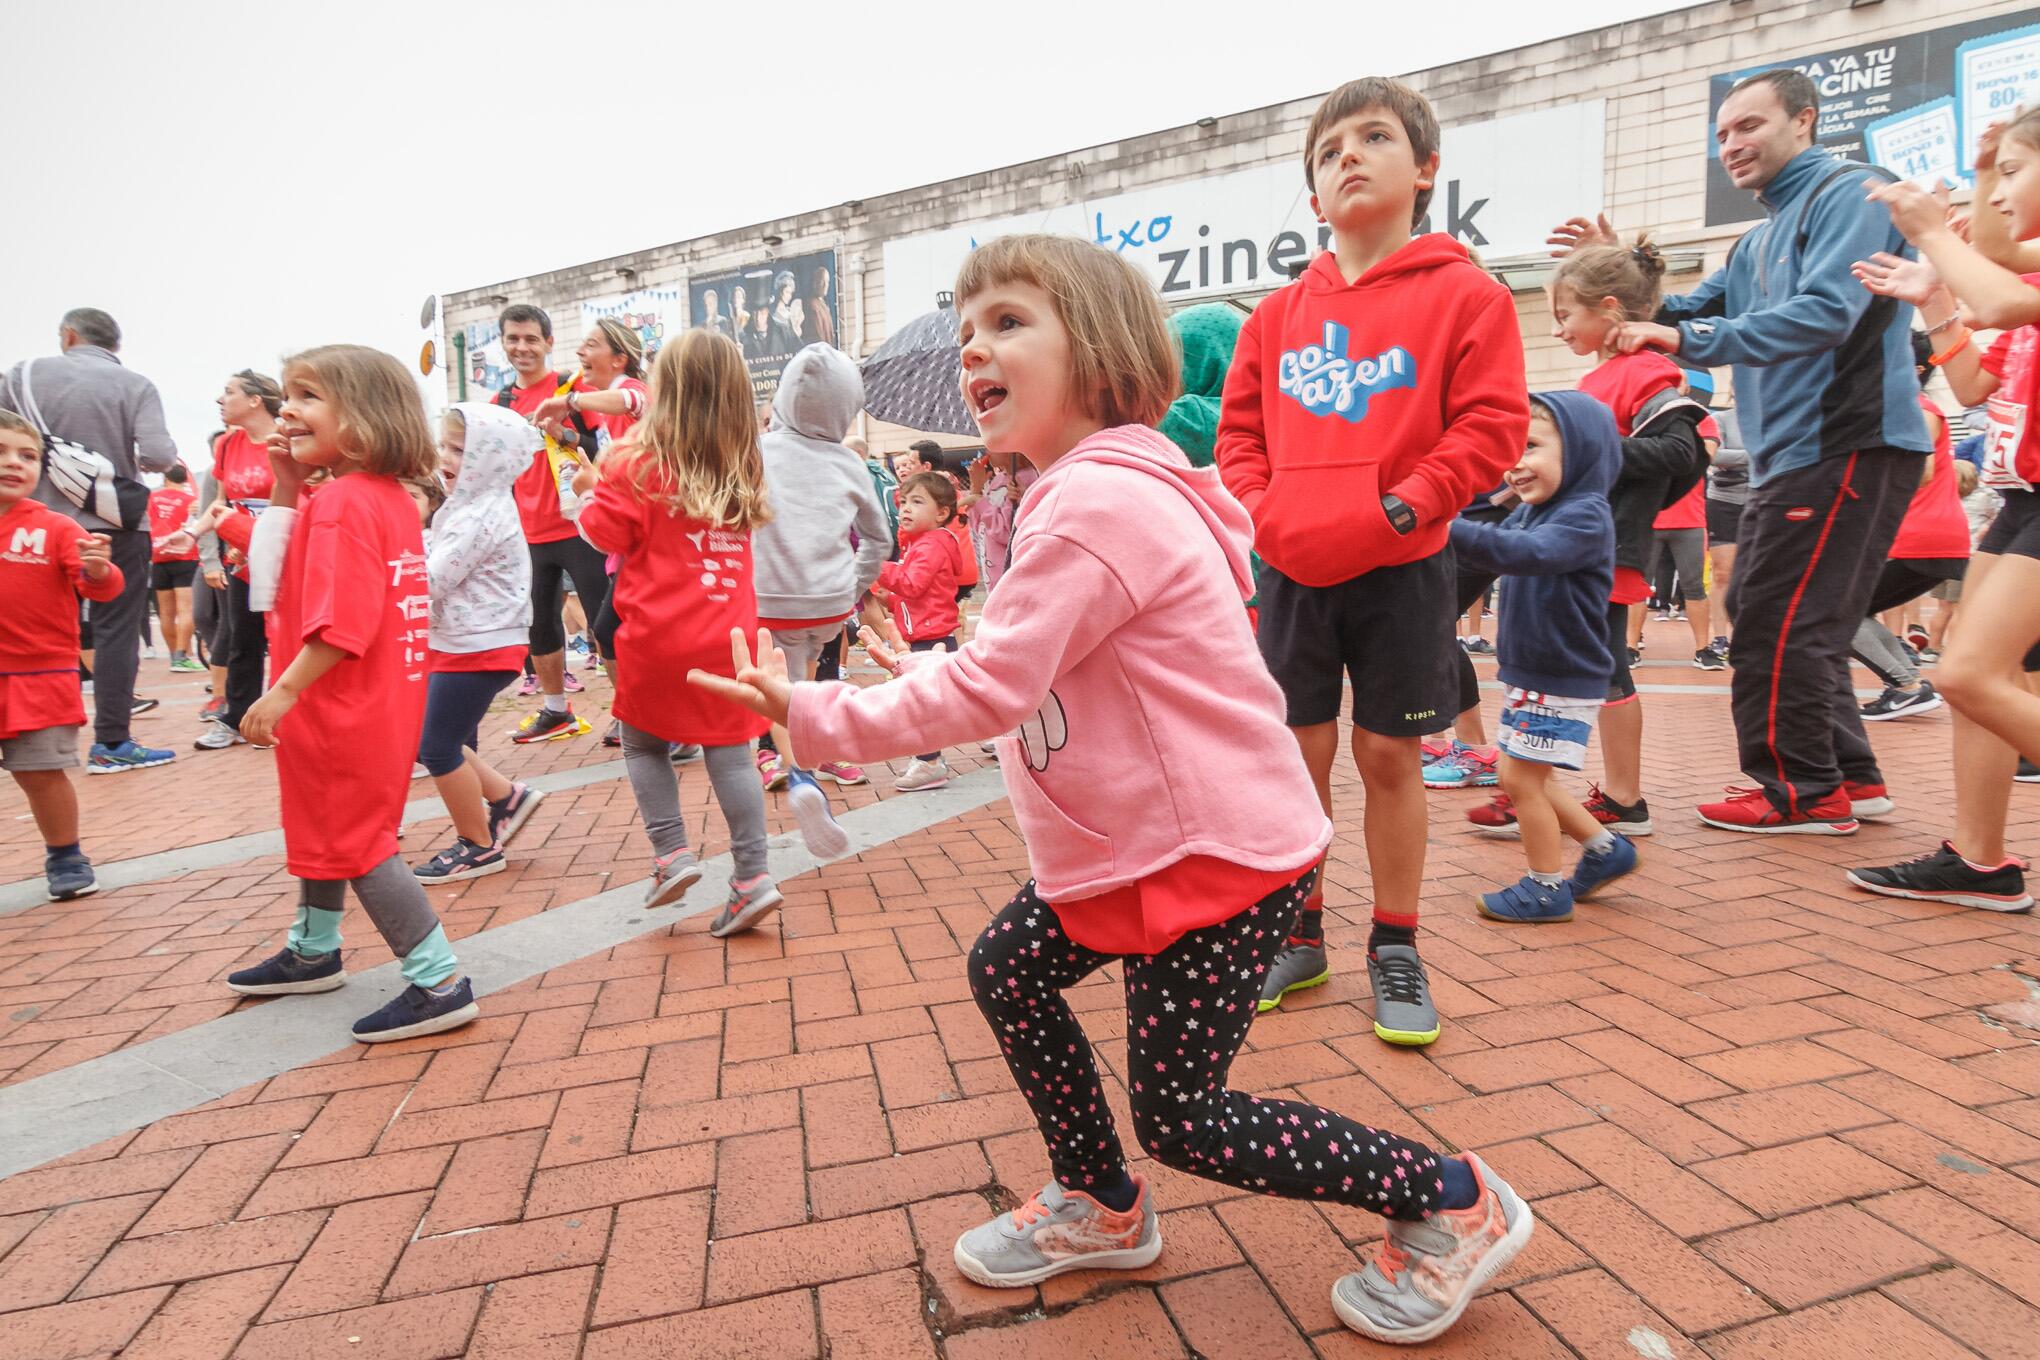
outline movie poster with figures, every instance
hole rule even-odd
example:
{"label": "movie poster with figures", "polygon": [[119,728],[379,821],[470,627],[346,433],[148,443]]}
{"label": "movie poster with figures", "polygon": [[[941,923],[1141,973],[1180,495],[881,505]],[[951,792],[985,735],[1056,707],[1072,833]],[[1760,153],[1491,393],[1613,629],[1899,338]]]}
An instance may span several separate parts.
{"label": "movie poster with figures", "polygon": [[1843,158],[1882,166],[1901,178],[1930,186],[1938,179],[1961,185],[1970,182],[1978,137],[1991,122],[2009,118],[2017,107],[2040,102],[2040,8],[1865,43],[1716,75],[1710,80],[1706,223],[1716,225],[1758,220],[1765,214],[1754,194],[1734,187],[1715,155],[1714,128],[1720,105],[1736,81],[1782,65],[1802,71],[1814,81],[1820,103],[1816,142]]}
{"label": "movie poster with figures", "polygon": [[836,252],[832,249],[762,261],[718,273],[694,276],[688,283],[688,323],[733,338],[741,348],[751,376],[755,401],[770,402],[787,359],[809,344],[824,343],[840,347]]}
{"label": "movie poster with figures", "polygon": [[641,289],[621,296],[581,302],[581,334],[586,335],[600,320],[611,318],[620,320],[639,334],[643,342],[645,364],[648,371],[651,360],[668,337],[682,327],[680,290],[676,289]]}

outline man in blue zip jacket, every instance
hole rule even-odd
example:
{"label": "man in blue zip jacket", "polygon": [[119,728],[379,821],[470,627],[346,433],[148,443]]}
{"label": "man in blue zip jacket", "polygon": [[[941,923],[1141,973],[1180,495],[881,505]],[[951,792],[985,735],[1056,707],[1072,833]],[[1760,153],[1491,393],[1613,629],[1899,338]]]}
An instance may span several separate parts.
{"label": "man in blue zip jacket", "polygon": [[[1707,824],[1742,832],[1846,834],[1892,806],[1862,725],[1849,669],[1848,648],[1932,446],[1919,407],[1910,338],[1912,307],[1863,289],[1849,267],[1879,250],[1903,255],[1907,248],[1882,205],[1867,201],[1867,187],[1890,177],[1875,168],[1842,160],[1814,143],[1819,103],[1810,78],[1780,68],[1745,78],[1730,91],[1717,112],[1718,155],[1734,185],[1756,192],[1769,217],[1738,241],[1727,262],[1691,293],[1665,300],[1656,323],[1623,323],[1615,338],[1624,352],[1656,347],[1688,366],[1734,365],[1736,409],[1751,458],[1750,491],[1727,608],[1734,620],[1732,705],[1741,767],[1760,787],[1698,809]],[[1613,244],[1616,238],[1604,218],[1596,225],[1577,218],[1553,234],[1554,245]]]}

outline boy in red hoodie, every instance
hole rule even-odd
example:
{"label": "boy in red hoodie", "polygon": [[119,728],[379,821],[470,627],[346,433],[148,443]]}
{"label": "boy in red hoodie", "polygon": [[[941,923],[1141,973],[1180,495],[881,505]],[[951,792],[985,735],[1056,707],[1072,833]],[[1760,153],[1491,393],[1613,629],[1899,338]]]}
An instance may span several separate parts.
{"label": "boy in red hoodie", "polygon": [[[913,652],[956,651],[959,614],[958,584],[962,574],[963,550],[949,527],[957,516],[958,497],[954,481],[945,473],[934,471],[911,475],[898,487],[900,560],[883,564],[877,585],[892,596],[892,614],[901,634]],[[944,786],[952,775],[940,751],[918,755],[895,782],[899,791],[926,791]]]}
{"label": "boy in red hoodie", "polygon": [[67,771],[78,764],[78,732],[85,721],[78,670],[79,634],[77,595],[101,603],[119,596],[124,575],[110,560],[109,540],[32,499],[41,471],[43,438],[33,425],[11,411],[0,410],[0,594],[9,604],[0,614],[0,764],[23,791],[46,846],[45,872],[51,900],[69,900],[98,890],[91,864],[80,848],[78,802]]}
{"label": "boy in red hoodie", "polygon": [[[1514,464],[1529,427],[1524,357],[1513,299],[1447,234],[1410,234],[1424,219],[1439,167],[1439,129],[1424,97],[1396,80],[1368,77],[1335,89],[1315,112],[1305,140],[1305,178],[1334,242],[1300,278],[1261,303],[1243,326],[1225,388],[1215,454],[1225,484],[1250,512],[1261,557],[1259,643],[1328,814],[1342,676],[1353,680],[1353,755],[1366,792],[1364,827],[1375,897],[1368,960],[1377,1035],[1391,1043],[1419,1045],[1434,1041],[1440,1026],[1414,942],[1428,825],[1419,749],[1422,736],[1448,727],[1458,706],[1454,630],[1455,566],[1446,535],[1457,510]],[[1320,984],[1330,976],[1322,939],[1322,894],[1314,893],[1303,908],[1288,947],[1269,969],[1260,1005],[1271,1010],[1286,992]]]}

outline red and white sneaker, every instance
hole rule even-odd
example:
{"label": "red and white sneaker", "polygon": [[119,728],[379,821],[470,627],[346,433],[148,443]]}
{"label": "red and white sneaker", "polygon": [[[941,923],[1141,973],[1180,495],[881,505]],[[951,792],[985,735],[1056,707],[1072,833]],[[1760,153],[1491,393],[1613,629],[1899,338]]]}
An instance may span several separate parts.
{"label": "red and white sneaker", "polygon": [[1476,831],[1486,835],[1505,838],[1520,838],[1520,832],[1510,796],[1497,793],[1489,803],[1469,809],[1465,815]]}
{"label": "red and white sneaker", "polygon": [[1780,812],[1761,789],[1734,790],[1726,801],[1701,805],[1696,811],[1705,824],[1726,830],[1763,834],[1853,835],[1859,828],[1846,793],[1839,788],[1815,804],[1795,814]]}
{"label": "red and white sneaker", "polygon": [[828,779],[840,786],[852,786],[861,785],[868,782],[868,776],[860,767],[846,762],[832,761],[819,763],[812,772],[818,778]]}
{"label": "red and white sneaker", "polygon": [[1887,786],[1881,782],[1873,784],[1844,781],[1842,790],[1848,799],[1852,813],[1855,817],[1872,819],[1885,816],[1895,811],[1895,803],[1889,795]]}

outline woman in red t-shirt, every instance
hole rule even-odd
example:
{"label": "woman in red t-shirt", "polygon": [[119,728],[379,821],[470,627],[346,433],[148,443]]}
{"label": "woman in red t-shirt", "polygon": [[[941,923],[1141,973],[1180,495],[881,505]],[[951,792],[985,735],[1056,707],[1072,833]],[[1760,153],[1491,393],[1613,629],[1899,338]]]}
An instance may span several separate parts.
{"label": "woman in red t-shirt", "polygon": [[[216,529],[228,513],[259,514],[269,503],[274,478],[266,446],[276,427],[276,417],[282,405],[282,391],[274,379],[247,369],[229,377],[217,402],[226,431],[214,444],[212,474],[220,498],[207,511],[205,527]],[[225,669],[223,705],[193,744],[197,750],[223,750],[244,742],[238,731],[245,714],[262,694],[268,649],[263,615],[250,608],[246,564],[232,566],[218,583],[224,590]]]}

